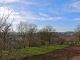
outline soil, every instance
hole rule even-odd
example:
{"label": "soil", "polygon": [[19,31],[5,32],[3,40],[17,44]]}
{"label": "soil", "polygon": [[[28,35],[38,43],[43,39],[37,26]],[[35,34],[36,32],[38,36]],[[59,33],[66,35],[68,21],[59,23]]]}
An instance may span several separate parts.
{"label": "soil", "polygon": [[73,60],[80,60],[80,56],[76,56],[71,59]]}
{"label": "soil", "polygon": [[[39,55],[27,57],[25,57],[22,59],[20,60],[80,60],[79,57],[80,59],[80,46],[71,46],[69,47],[57,50],[47,53]],[[79,58],[76,57],[77,55],[78,57]],[[76,58],[73,58],[74,57]]]}

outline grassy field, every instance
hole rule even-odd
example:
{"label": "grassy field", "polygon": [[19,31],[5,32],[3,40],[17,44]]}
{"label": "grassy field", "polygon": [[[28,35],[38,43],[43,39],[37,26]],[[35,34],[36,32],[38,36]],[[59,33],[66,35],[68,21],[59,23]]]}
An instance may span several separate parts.
{"label": "grassy field", "polygon": [[[55,45],[57,44],[53,45],[44,46],[36,47],[29,47],[31,48],[27,47],[19,50],[17,49],[18,50],[13,50],[11,54],[10,52],[10,58],[22,57],[29,56],[37,55],[42,54],[53,51],[55,50],[64,48],[69,46],[71,45]],[[3,51],[3,52],[4,55],[8,55],[9,52],[7,51]],[[20,54],[18,56],[15,54]]]}
{"label": "grassy field", "polygon": [[20,54],[22,57],[27,56],[37,55],[46,53],[52,51],[56,50],[57,49],[61,49],[66,47],[70,45],[48,45],[50,46],[46,46],[36,47],[29,47],[31,48],[28,47],[21,49],[21,54]]}

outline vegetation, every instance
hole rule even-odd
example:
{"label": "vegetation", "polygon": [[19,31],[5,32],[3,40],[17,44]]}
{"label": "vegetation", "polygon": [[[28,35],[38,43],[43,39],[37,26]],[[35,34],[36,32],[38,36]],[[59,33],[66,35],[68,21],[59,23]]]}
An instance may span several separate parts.
{"label": "vegetation", "polygon": [[[11,52],[10,55],[10,60],[12,58],[16,58],[17,56],[17,54],[15,54],[19,52],[19,56],[17,57],[21,57],[19,58],[23,57],[36,55],[42,54],[53,51],[55,50],[64,48],[69,46],[71,45],[59,45],[53,44],[55,45],[50,45],[46,46],[45,44],[45,46],[35,47],[28,47],[20,49],[20,52],[17,48],[17,50],[13,50],[12,54]],[[5,50],[3,50],[3,55],[5,55],[5,58],[9,53],[9,51]]]}

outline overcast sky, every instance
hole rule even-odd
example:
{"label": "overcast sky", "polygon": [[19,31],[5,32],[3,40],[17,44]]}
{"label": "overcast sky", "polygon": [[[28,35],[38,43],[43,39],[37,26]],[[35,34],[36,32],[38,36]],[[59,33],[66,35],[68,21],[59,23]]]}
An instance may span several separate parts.
{"label": "overcast sky", "polygon": [[29,23],[33,23],[35,24],[40,28],[46,25],[50,25],[54,27],[57,31],[74,31],[75,27],[80,24],[80,0],[5,0],[5,3],[4,0],[0,0],[0,6],[4,1],[4,3],[0,8],[0,16],[4,15],[3,14],[4,11],[6,15],[7,14],[12,11],[13,11],[11,15],[9,21],[8,19],[9,23],[14,17],[15,19],[13,23],[15,25],[19,23],[21,21],[25,22],[26,21],[31,22]]}

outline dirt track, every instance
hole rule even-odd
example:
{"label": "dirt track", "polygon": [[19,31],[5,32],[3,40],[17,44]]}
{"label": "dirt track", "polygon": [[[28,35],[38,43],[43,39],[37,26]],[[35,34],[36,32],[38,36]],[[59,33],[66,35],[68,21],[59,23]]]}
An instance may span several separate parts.
{"label": "dirt track", "polygon": [[[27,57],[26,57],[21,60],[73,60],[73,56],[74,57],[76,56],[80,56],[80,46],[72,46],[62,49],[60,49],[55,51],[44,54],[35,56]],[[75,57],[74,60],[76,60],[76,59]],[[78,59],[77,58],[77,60],[78,60]],[[80,58],[80,57],[79,57],[79,58]]]}

